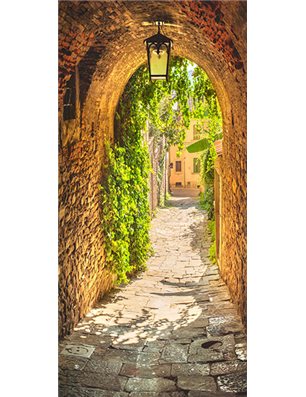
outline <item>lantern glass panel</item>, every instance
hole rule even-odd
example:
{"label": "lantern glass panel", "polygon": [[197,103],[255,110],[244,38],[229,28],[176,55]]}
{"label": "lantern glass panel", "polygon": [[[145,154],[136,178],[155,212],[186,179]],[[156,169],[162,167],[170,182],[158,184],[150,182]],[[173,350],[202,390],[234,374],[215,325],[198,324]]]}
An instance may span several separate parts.
{"label": "lantern glass panel", "polygon": [[151,46],[150,51],[150,60],[151,76],[152,80],[165,80],[167,75],[168,59],[167,46],[163,45],[160,49],[159,54],[158,54],[156,49],[155,46]]}

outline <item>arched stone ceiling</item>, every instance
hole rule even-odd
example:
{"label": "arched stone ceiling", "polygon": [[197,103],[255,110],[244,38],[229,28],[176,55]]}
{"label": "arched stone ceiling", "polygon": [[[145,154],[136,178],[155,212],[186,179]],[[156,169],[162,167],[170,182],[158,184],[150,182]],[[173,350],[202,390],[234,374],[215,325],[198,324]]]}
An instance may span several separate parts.
{"label": "arched stone ceiling", "polygon": [[59,98],[61,107],[65,85],[76,65],[80,68],[80,94],[85,116],[99,111],[106,128],[109,120],[111,121],[116,104],[129,78],[138,67],[147,60],[143,40],[156,32],[156,26],[143,26],[143,22],[153,22],[159,20],[170,22],[179,26],[164,26],[164,33],[174,41],[173,55],[185,57],[195,62],[205,70],[215,86],[221,104],[224,120],[229,119],[231,111],[230,102],[245,102],[245,89],[246,51],[246,2],[190,1],[174,1],[128,1],[60,2],[59,9]]}

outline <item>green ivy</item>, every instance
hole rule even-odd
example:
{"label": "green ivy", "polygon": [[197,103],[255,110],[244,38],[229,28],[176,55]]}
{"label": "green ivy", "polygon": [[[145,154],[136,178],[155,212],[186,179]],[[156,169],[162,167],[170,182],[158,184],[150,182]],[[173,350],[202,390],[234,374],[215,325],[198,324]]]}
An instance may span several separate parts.
{"label": "green ivy", "polygon": [[[213,182],[214,166],[214,162],[216,158],[216,152],[214,142],[217,140],[222,138],[222,120],[221,111],[215,90],[214,89],[211,82],[205,72],[200,67],[196,66],[193,73],[193,82],[194,80],[193,94],[194,106],[193,117],[199,120],[197,124],[199,131],[206,134],[206,139],[210,146],[203,152],[202,161],[203,166],[202,169],[202,176],[205,184],[211,185]],[[208,125],[208,128],[204,128],[203,123],[204,119]]]}
{"label": "green ivy", "polygon": [[[151,251],[149,236],[150,219],[149,200],[149,186],[148,182],[151,170],[148,148],[143,136],[144,130],[148,127],[149,134],[160,143],[162,138],[165,144],[159,160],[158,180],[161,184],[165,153],[170,145],[178,145],[179,150],[182,150],[191,118],[197,117],[201,120],[204,116],[209,119],[210,143],[205,160],[203,160],[205,178],[213,177],[213,142],[219,129],[218,118],[220,113],[215,93],[207,76],[199,67],[194,68],[194,80],[190,79],[188,72],[190,62],[181,58],[172,58],[171,63],[169,81],[150,81],[147,66],[142,66],[136,71],[129,81],[123,93],[116,110],[115,125],[115,144],[106,143],[106,157],[101,184],[101,198],[102,216],[101,223],[104,239],[104,245],[106,266],[116,275],[118,283],[127,282],[130,275],[137,271],[145,269],[147,259]],[[191,98],[194,103],[194,108],[190,103]]]}
{"label": "green ivy", "polygon": [[[129,81],[117,106],[115,122],[115,144],[106,143],[106,159],[103,171],[104,176],[101,185],[102,226],[107,268],[117,275],[117,283],[126,283],[130,274],[145,269],[147,259],[151,251],[149,236],[150,219],[149,200],[149,187],[148,182],[151,169],[148,148],[143,138],[143,133],[147,122],[158,138],[165,137],[166,145],[177,144],[182,147],[187,129],[190,123],[191,113],[188,102],[192,87],[188,75],[188,61],[180,58],[174,58],[171,65],[169,82],[150,82],[147,68],[143,66],[136,71]],[[163,166],[162,158],[159,167]]]}
{"label": "green ivy", "polygon": [[217,263],[216,250],[216,241],[213,241],[209,249],[209,255],[210,259],[213,264]]}
{"label": "green ivy", "polygon": [[[104,178],[100,187],[101,191],[102,217],[101,221],[104,234],[104,246],[106,257],[106,263],[108,268],[117,275],[117,283],[128,282],[128,274],[132,273],[138,270],[143,270],[150,251],[149,233],[149,227],[150,221],[148,199],[148,180],[150,169],[148,153],[146,146],[131,149],[127,148],[121,147],[116,144],[112,147],[108,142],[106,145],[106,162],[104,166]],[[131,159],[131,150],[135,155],[135,159]]]}
{"label": "green ivy", "polygon": [[[205,186],[205,190],[201,200],[202,207],[207,211],[209,220],[214,219],[214,163],[217,156],[214,142],[217,140],[222,138],[222,116],[216,93],[211,82],[205,72],[200,67],[195,67],[193,75],[194,81],[193,93],[194,105],[194,116],[198,121],[198,129],[205,135],[205,139],[203,139],[196,144],[194,144],[195,150],[197,147],[204,147],[201,156],[201,173]],[[206,124],[204,128],[203,120],[206,120]]]}
{"label": "green ivy", "polygon": [[209,220],[212,220],[214,216],[214,192],[213,185],[209,184],[210,185],[206,185],[205,188],[204,192],[200,194],[200,205],[202,209],[206,210],[208,217]]}
{"label": "green ivy", "polygon": [[216,263],[217,262],[216,251],[216,237],[215,230],[216,232],[215,225],[215,220],[210,220],[208,223],[208,228],[211,234],[211,241],[212,241],[211,245],[209,249],[209,256],[212,263]]}

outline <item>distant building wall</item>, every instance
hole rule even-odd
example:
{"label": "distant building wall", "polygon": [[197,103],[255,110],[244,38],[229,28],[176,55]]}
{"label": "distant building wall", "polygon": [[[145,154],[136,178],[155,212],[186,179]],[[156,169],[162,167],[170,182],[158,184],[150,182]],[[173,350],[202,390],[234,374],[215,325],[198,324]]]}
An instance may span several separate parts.
{"label": "distant building wall", "polygon": [[191,120],[190,127],[186,134],[186,138],[183,149],[180,156],[177,156],[178,148],[177,146],[171,146],[169,152],[169,161],[172,165],[169,171],[170,188],[173,189],[177,188],[192,189],[199,189],[199,192],[204,190],[204,186],[203,182],[201,178],[201,168],[200,161],[201,153],[189,153],[186,149],[187,146],[196,141],[202,137],[197,132],[195,128],[196,122],[195,120]]}

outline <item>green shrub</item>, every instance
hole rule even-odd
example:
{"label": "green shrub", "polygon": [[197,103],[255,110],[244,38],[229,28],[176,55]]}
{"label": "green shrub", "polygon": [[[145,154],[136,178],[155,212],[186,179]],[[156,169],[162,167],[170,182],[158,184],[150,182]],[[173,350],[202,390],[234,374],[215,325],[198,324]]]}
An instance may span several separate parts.
{"label": "green shrub", "polygon": [[216,242],[214,241],[210,247],[209,250],[209,254],[210,260],[214,265],[217,261],[216,256]]}
{"label": "green shrub", "polygon": [[209,249],[209,256],[212,263],[216,263],[217,262],[216,255],[216,229],[215,220],[210,220],[208,223],[208,228],[211,234],[211,245]]}
{"label": "green shrub", "polygon": [[211,237],[212,241],[215,241],[215,220],[213,219],[214,220],[210,220],[208,223],[208,227],[211,234]]}
{"label": "green shrub", "polygon": [[104,238],[104,246],[106,257],[106,265],[111,271],[117,275],[117,283],[128,282],[127,274],[139,270],[143,270],[150,251],[149,233],[150,217],[147,197],[148,189],[147,180],[150,168],[147,158],[146,147],[142,148],[142,157],[139,149],[138,154],[142,163],[142,167],[140,171],[135,165],[127,164],[126,158],[129,154],[129,149],[115,145],[112,148],[109,143],[106,146],[106,163],[104,167],[104,178],[100,187],[101,191],[102,216],[101,222]]}
{"label": "green shrub", "polygon": [[[115,123],[115,145],[106,144],[106,156],[101,185],[101,204],[102,216],[101,223],[103,234],[106,266],[117,275],[117,283],[127,282],[129,274],[145,268],[147,259],[152,251],[149,238],[150,214],[148,197],[149,193],[148,179],[151,171],[150,160],[147,146],[144,141],[143,134],[147,121],[151,127],[151,131],[158,141],[162,136],[165,141],[166,147],[176,144],[181,151],[190,122],[192,116],[198,118],[208,117],[211,143],[203,163],[205,175],[205,182],[208,187],[204,193],[203,206],[207,211],[210,220],[213,216],[213,163],[215,152],[213,141],[220,129],[221,115],[214,90],[206,74],[196,66],[194,74],[195,84],[191,83],[188,71],[189,61],[176,57],[171,59],[170,78],[168,82],[150,82],[148,70],[145,66],[140,67],[130,79],[126,87],[117,107]],[[163,162],[164,156],[161,156],[158,174],[158,182],[162,182]],[[189,98],[194,97],[195,109],[191,110]]]}
{"label": "green shrub", "polygon": [[214,213],[214,192],[213,185],[210,185],[206,186],[204,193],[201,193],[200,198],[200,204],[201,208],[207,211],[208,218],[209,220],[213,219]]}

